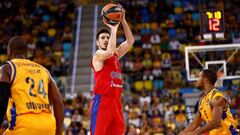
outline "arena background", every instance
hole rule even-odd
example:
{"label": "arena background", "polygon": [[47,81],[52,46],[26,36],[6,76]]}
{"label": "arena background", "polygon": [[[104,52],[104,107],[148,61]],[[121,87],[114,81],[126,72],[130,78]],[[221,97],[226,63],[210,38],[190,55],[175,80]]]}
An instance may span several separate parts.
{"label": "arena background", "polygon": [[[91,91],[94,83],[92,71],[90,67],[91,56],[96,50],[95,40],[96,30],[100,28],[105,27],[102,22],[100,12],[104,4],[111,2],[120,3],[126,10],[126,17],[131,27],[135,38],[135,42],[132,49],[121,59],[121,63],[124,81],[124,90],[122,96],[123,109],[126,128],[126,134],[131,135],[143,134],[148,135],[159,135],[163,134],[170,135],[179,133],[194,117],[194,108],[200,92],[193,87],[193,81],[189,81],[187,76],[185,50],[185,46],[201,46],[231,44],[240,45],[240,14],[239,0],[221,0],[217,1],[205,0],[145,0],[99,1],[77,0],[72,1],[64,0],[6,0],[0,2],[0,62],[2,63],[7,60],[6,51],[7,44],[10,38],[15,35],[22,35],[27,43],[29,48],[28,57],[32,60],[45,66],[50,71],[57,83],[62,94],[65,106],[64,133],[68,135],[89,134],[90,122],[90,105],[92,97]],[[202,9],[212,11],[218,10],[222,11],[224,20],[221,24],[223,29],[224,37],[220,39],[204,40],[201,37],[205,29],[203,24],[205,20],[201,20],[201,13]],[[238,77],[234,79],[225,79],[220,82],[219,88],[229,100],[231,111],[237,124],[238,130],[240,127],[239,119],[240,113],[240,81]],[[231,67],[228,73],[234,76],[240,75],[240,54],[238,50],[230,47],[229,48],[236,52],[229,62]],[[119,28],[117,43],[121,43],[124,40],[123,29]],[[195,63],[189,67],[194,69],[194,74],[200,71],[199,65]],[[227,54],[217,53],[223,57],[230,56]]]}

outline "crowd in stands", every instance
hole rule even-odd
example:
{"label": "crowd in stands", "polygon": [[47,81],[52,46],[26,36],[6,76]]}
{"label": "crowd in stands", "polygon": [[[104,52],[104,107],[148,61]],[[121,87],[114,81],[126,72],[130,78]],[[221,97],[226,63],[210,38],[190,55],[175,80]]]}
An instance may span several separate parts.
{"label": "crowd in stands", "polygon": [[60,0],[47,1],[45,0],[26,0],[20,1],[11,0],[7,1],[0,1],[0,17],[1,21],[0,26],[0,62],[2,63],[7,60],[6,52],[7,44],[10,38],[15,35],[22,35],[26,42],[29,50],[28,54],[28,58],[36,62],[45,66],[52,74],[54,76],[58,77],[63,75],[67,75],[67,66],[70,59],[71,50],[72,36],[71,27],[75,18],[75,7],[73,3],[66,4],[66,1]]}
{"label": "crowd in stands", "polygon": [[[127,14],[127,19],[130,23],[135,37],[134,47],[130,51],[121,61],[124,83],[124,89],[122,99],[123,109],[126,128],[126,135],[135,135],[142,134],[146,135],[159,134],[172,135],[176,134],[184,128],[188,123],[189,116],[186,113],[187,108],[185,99],[180,89],[186,87],[193,87],[193,85],[187,81],[185,68],[184,55],[184,47],[192,44],[203,45],[210,44],[210,42],[200,40],[199,7],[199,3],[193,0],[124,0],[121,4],[126,8]],[[17,4],[10,1],[5,1],[0,3],[0,12],[5,14],[0,14],[1,23],[0,24],[0,62],[2,63],[7,60],[6,53],[6,49],[7,43],[11,36],[18,34],[23,35],[30,49],[28,57],[37,62],[47,67],[56,78],[63,75],[67,76],[68,65],[71,52],[71,45],[73,38],[71,30],[71,25],[75,18],[74,12],[75,8],[73,4],[66,4],[64,0],[55,0],[51,1],[41,0],[34,1],[30,0],[19,1]],[[90,129],[90,111],[91,97],[83,95],[80,91],[75,99],[64,99],[65,109],[64,113],[65,117],[64,122],[64,133],[68,135],[81,135],[88,134]],[[240,43],[240,18],[238,4],[234,1],[224,3],[220,2],[214,3],[210,1],[207,5],[214,6],[220,9],[224,9],[225,15],[225,27],[227,34],[226,36],[227,40],[211,43]],[[230,107],[238,127],[240,130],[240,84],[239,80],[231,80],[226,83],[228,87],[224,92],[230,103]],[[123,31],[119,31],[118,43],[124,41]]]}

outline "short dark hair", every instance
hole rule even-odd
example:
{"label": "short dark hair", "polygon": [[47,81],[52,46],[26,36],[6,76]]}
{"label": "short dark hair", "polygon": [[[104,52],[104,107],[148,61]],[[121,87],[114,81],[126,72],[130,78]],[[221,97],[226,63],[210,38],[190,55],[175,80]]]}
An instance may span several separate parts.
{"label": "short dark hair", "polygon": [[203,69],[202,72],[204,77],[206,77],[213,86],[217,80],[217,75],[215,71],[208,69]]}
{"label": "short dark hair", "polygon": [[20,52],[21,51],[22,52],[27,50],[27,44],[26,43],[21,36],[15,36],[11,38],[8,44],[9,49],[10,49],[14,52]]}
{"label": "short dark hair", "polygon": [[108,33],[110,36],[110,34],[109,30],[105,29],[101,29],[97,32],[96,39],[98,40],[100,34],[104,33]]}

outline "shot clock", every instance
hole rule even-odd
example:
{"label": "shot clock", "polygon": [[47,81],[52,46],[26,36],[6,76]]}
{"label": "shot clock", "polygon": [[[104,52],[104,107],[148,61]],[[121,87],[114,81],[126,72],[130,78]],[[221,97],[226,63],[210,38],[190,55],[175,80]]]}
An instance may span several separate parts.
{"label": "shot clock", "polygon": [[208,40],[219,39],[224,39],[224,33],[225,29],[224,25],[224,12],[220,10],[205,10],[207,11],[202,11],[200,12],[201,22],[200,26],[201,30],[201,35],[202,39]]}

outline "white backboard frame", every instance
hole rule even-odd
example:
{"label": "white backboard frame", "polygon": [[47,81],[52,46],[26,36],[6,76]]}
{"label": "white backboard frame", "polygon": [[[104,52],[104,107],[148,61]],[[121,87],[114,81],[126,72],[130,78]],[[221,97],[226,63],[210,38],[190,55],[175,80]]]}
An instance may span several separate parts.
{"label": "white backboard frame", "polygon": [[[218,50],[231,50],[229,49],[234,50],[231,48],[235,48],[237,52],[240,48],[240,44],[224,44],[222,45],[213,45],[197,46],[189,46],[185,47],[185,67],[187,74],[187,79],[190,81],[195,81],[199,78],[195,77],[191,77],[190,72],[189,57],[189,53],[192,52],[202,52]],[[223,79],[239,79],[240,77],[240,75],[231,76],[227,76],[227,72],[224,71],[224,75]],[[213,61],[208,61],[207,60],[208,64],[214,63]],[[224,60],[225,62],[225,67],[227,63],[227,62],[228,61]],[[207,68],[206,65],[207,64],[203,64],[206,66],[203,68]],[[217,60],[216,60],[216,62],[220,62]],[[227,70],[227,67],[224,69]],[[219,63],[215,63],[217,64]]]}
{"label": "white backboard frame", "polygon": [[225,77],[227,74],[226,65],[226,61],[224,60],[220,60],[222,61],[207,61],[205,62],[205,66],[208,70],[209,69],[209,65],[220,64],[224,65],[221,67],[223,67],[224,75]]}

